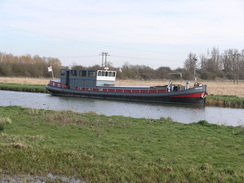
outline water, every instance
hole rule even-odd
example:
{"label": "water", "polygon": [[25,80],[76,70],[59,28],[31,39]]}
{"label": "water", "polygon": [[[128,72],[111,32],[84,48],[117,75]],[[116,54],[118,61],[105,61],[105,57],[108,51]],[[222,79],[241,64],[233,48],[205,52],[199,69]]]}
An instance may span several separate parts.
{"label": "water", "polygon": [[223,108],[219,107],[196,107],[173,105],[165,105],[145,103],[126,102],[122,101],[103,100],[84,98],[62,97],[53,96],[49,94],[29,93],[25,92],[3,91],[0,90],[0,106],[9,106],[13,105],[26,107],[33,108],[43,109],[58,110],[70,110],[83,113],[83,112],[94,111],[99,114],[103,114],[108,116],[117,115],[127,116],[139,118],[147,118],[158,119],[162,117],[165,118],[169,117],[175,121],[183,123],[188,123],[197,122],[200,120],[205,120],[211,123],[222,125],[235,126],[244,126],[244,109]]}

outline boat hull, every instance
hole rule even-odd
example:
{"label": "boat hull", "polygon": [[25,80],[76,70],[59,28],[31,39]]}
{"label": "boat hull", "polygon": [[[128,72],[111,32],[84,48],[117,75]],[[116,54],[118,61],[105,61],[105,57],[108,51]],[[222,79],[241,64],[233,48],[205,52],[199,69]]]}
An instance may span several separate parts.
{"label": "boat hull", "polygon": [[[190,89],[186,90],[171,92],[159,92],[155,93],[139,92],[145,90],[131,90],[131,92],[113,92],[115,91],[109,92],[109,91],[115,89],[107,89],[106,91],[97,89],[95,91],[93,90],[89,90],[85,91],[81,90],[74,90],[62,88],[55,87],[47,84],[46,89],[48,90],[54,95],[62,96],[66,96],[92,98],[107,99],[118,100],[135,101],[142,102],[163,103],[167,103],[190,104],[195,104],[204,105],[205,103],[205,98],[207,94],[206,91],[206,85],[205,85],[198,87],[194,87]],[[119,91],[123,91],[128,90],[128,88],[119,88]],[[133,91],[137,91],[138,92],[133,92]]]}

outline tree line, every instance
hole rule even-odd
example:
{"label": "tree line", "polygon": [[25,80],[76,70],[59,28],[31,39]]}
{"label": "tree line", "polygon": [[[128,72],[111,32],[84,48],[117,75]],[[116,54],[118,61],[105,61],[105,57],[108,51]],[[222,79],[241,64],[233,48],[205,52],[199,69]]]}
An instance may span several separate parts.
{"label": "tree line", "polygon": [[207,52],[207,54],[200,54],[199,59],[196,54],[190,53],[184,63],[184,69],[190,74],[189,77],[193,77],[194,71],[195,69],[198,74],[197,75],[197,76],[202,79],[209,80],[214,80],[218,78],[233,80],[234,83],[238,83],[239,79],[243,80],[244,78],[244,50],[230,49],[225,50],[223,53],[220,53],[219,49],[215,48],[211,49],[213,50]]}
{"label": "tree line", "polygon": [[54,74],[55,76],[59,76],[59,71],[62,67],[62,65],[59,59],[55,58],[45,57],[41,57],[37,55],[33,56],[29,55],[19,56],[15,56],[11,54],[7,54],[0,52],[0,76],[13,77],[50,77],[51,75],[47,68],[52,65],[53,69],[54,68]]}
{"label": "tree line", "polygon": [[[122,79],[148,80],[155,79],[180,79],[193,80],[194,75],[200,79],[209,80],[224,79],[233,80],[236,84],[240,80],[244,80],[244,50],[231,49],[225,50],[222,54],[217,48],[213,48],[213,49],[204,54],[197,55],[193,53],[189,53],[187,57],[184,61],[184,65],[183,68],[179,67],[173,70],[169,67],[165,66],[162,66],[156,69],[150,67],[145,65],[132,65],[127,62],[123,64],[121,68],[113,67],[112,63],[109,63],[109,68],[113,70],[117,70],[117,78]],[[55,58],[26,55],[22,56],[17,56],[0,52],[0,76],[17,77],[51,77],[51,73],[47,71],[48,66],[52,65],[54,74],[55,77],[59,77],[59,70],[62,68],[69,68],[66,66],[62,66],[62,65],[59,59]],[[100,65],[96,65],[89,67],[73,64],[72,69],[104,69]]]}

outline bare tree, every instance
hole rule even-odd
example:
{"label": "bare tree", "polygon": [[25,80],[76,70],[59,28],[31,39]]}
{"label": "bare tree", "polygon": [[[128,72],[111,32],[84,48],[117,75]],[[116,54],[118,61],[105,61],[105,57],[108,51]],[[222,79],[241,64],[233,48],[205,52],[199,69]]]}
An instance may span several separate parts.
{"label": "bare tree", "polygon": [[231,56],[233,52],[233,50],[229,49],[230,50],[225,50],[223,56],[222,54],[222,59],[223,69],[226,74],[230,73],[232,69],[232,60]]}
{"label": "bare tree", "polygon": [[206,71],[215,73],[221,70],[222,70],[221,56],[218,49],[214,48],[213,49],[211,52],[211,53],[204,57],[205,58],[201,60],[201,67],[206,70]]}
{"label": "bare tree", "polygon": [[196,54],[190,53],[189,52],[188,57],[185,61],[184,63],[184,67],[188,73],[188,75],[192,78],[194,77],[195,80],[196,76],[197,62],[197,58]]}
{"label": "bare tree", "polygon": [[184,64],[184,68],[188,71],[192,72],[192,74],[197,67],[197,58],[196,54],[190,53],[189,52],[188,57],[185,61]]}

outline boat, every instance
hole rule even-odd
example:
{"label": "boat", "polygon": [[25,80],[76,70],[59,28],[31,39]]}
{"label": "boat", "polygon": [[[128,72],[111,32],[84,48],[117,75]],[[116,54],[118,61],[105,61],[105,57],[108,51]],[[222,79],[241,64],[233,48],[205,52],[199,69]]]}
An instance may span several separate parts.
{"label": "boat", "polygon": [[171,80],[167,85],[153,86],[116,86],[115,83],[117,72],[115,71],[111,71],[107,68],[103,70],[69,69],[60,69],[60,80],[52,80],[46,85],[46,89],[50,91],[52,95],[63,96],[70,96],[91,98],[108,99],[117,100],[136,101],[141,102],[164,103],[194,104],[204,105],[207,94],[206,90],[207,86],[199,83],[195,83],[193,87],[190,87],[190,83],[191,82],[187,81],[185,86],[178,84],[173,84]]}

